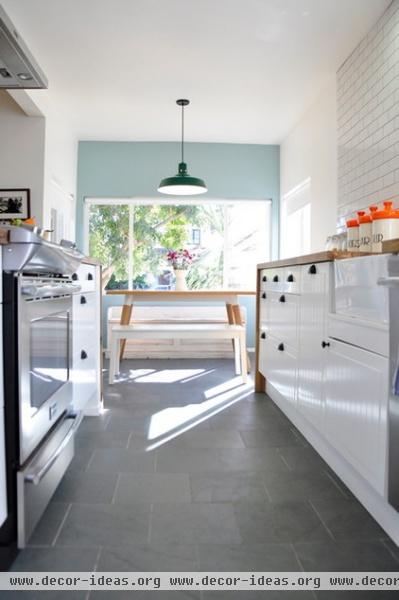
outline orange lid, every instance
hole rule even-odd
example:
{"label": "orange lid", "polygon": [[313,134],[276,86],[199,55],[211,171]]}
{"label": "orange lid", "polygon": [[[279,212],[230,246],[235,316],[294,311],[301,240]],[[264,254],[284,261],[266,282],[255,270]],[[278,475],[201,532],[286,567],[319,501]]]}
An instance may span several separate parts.
{"label": "orange lid", "polygon": [[392,207],[392,201],[386,201],[383,203],[384,207],[384,208],[380,210],[374,212],[372,215],[373,220],[376,220],[387,219],[391,218],[393,212]]}
{"label": "orange lid", "polygon": [[346,224],[348,228],[357,227],[359,226],[359,223],[357,219],[351,219],[347,221]]}
{"label": "orange lid", "polygon": [[371,215],[366,214],[365,211],[359,211],[357,212],[359,219],[358,217],[359,224],[369,223],[373,221],[372,220]]}
{"label": "orange lid", "polygon": [[374,205],[373,205],[369,207],[370,213],[372,213],[372,214],[376,212],[377,210],[378,212],[378,206]]}
{"label": "orange lid", "polygon": [[399,219],[399,211],[397,208],[396,210],[392,210],[391,215],[390,213],[390,218],[392,218]]}

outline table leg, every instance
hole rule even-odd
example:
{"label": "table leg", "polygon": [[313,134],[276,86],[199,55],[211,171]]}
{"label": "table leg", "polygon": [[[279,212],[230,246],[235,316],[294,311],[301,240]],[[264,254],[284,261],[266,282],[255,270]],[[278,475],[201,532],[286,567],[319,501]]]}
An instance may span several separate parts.
{"label": "table leg", "polygon": [[[234,322],[234,324],[240,325],[244,325],[242,318],[241,310],[239,304],[234,304],[232,307],[233,316]],[[249,355],[245,345],[245,349],[247,358],[247,364],[248,372],[250,372],[251,368]]]}
{"label": "table leg", "polygon": [[[123,325],[129,325],[131,317],[132,311],[133,306],[131,301],[126,295],[125,299],[125,303],[122,308],[120,324]],[[120,339],[120,361],[123,357],[126,343],[126,339]]]}

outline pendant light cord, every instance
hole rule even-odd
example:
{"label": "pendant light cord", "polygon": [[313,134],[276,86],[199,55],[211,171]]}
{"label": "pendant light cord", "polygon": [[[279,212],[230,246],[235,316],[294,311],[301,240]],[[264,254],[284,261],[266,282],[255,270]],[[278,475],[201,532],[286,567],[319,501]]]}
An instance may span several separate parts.
{"label": "pendant light cord", "polygon": [[181,154],[182,152],[182,161],[184,164],[184,105],[182,105],[182,142]]}

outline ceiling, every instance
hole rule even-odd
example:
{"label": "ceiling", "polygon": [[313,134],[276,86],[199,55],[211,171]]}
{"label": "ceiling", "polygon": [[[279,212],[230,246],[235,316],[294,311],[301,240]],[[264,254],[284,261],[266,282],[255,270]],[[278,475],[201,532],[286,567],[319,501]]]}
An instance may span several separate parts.
{"label": "ceiling", "polygon": [[186,112],[186,140],[206,142],[280,143],[339,66],[390,4],[390,0],[0,0],[6,10],[50,80],[50,90],[32,92],[32,97],[45,107],[50,103],[63,113],[79,139],[126,140],[175,140],[179,138],[180,116],[174,100],[185,96],[192,101]]}

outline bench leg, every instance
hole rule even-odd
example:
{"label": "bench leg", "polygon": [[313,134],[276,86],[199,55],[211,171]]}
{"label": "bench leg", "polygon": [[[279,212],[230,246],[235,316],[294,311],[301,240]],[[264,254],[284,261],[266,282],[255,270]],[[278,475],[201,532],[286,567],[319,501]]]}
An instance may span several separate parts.
{"label": "bench leg", "polygon": [[118,371],[119,373],[119,340],[116,336],[112,336],[110,346],[110,353],[109,376],[109,383],[110,385],[114,383],[115,376]]}
{"label": "bench leg", "polygon": [[243,381],[245,384],[247,381],[247,374],[248,372],[247,357],[246,340],[245,331],[244,334],[241,334],[239,343],[240,349],[241,369],[241,373]]}

